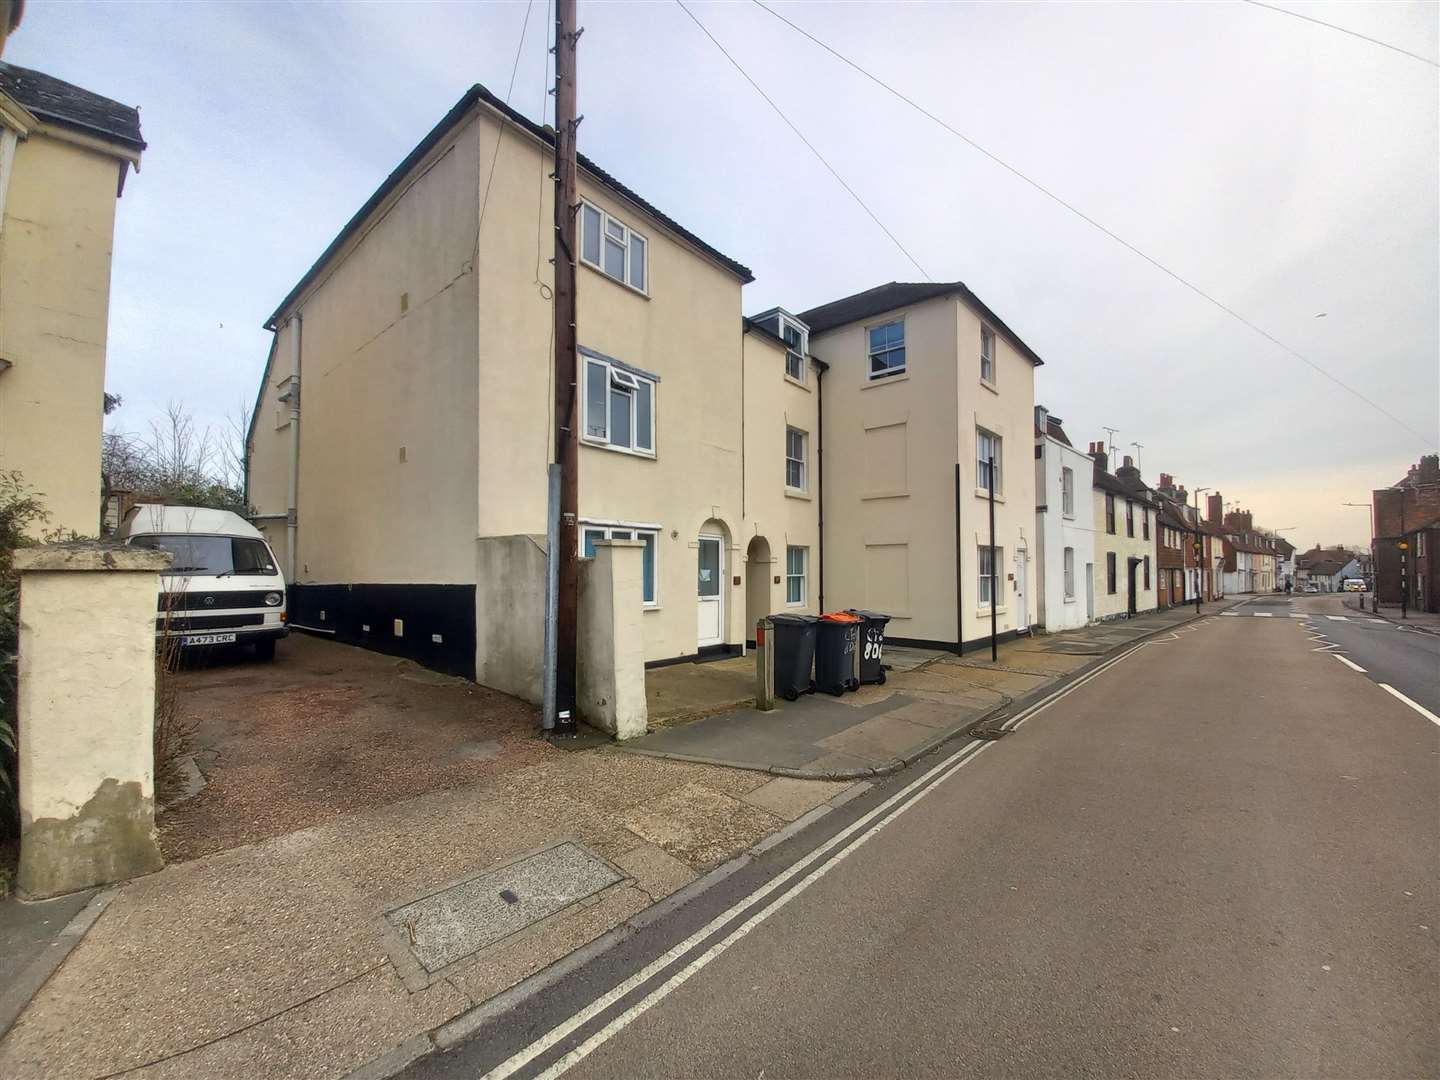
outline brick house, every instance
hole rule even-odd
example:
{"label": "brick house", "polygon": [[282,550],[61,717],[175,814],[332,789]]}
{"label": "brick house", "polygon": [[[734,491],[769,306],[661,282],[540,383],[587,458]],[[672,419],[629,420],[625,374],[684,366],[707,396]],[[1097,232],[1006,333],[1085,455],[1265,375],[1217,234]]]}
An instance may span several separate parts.
{"label": "brick house", "polygon": [[1440,455],[1425,455],[1410,468],[1406,476],[1391,487],[1372,491],[1372,547],[1376,594],[1381,603],[1399,604],[1404,600],[1418,610],[1440,612],[1440,564],[1435,553],[1440,540]]}

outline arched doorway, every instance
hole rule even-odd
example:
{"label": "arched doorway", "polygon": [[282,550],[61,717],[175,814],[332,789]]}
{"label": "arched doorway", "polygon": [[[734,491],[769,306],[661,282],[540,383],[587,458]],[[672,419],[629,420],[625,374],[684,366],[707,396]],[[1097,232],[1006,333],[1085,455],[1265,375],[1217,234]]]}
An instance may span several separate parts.
{"label": "arched doorway", "polygon": [[746,609],[745,638],[748,646],[754,647],[756,623],[771,613],[771,589],[773,573],[773,560],[767,538],[757,535],[750,540],[745,557]]}

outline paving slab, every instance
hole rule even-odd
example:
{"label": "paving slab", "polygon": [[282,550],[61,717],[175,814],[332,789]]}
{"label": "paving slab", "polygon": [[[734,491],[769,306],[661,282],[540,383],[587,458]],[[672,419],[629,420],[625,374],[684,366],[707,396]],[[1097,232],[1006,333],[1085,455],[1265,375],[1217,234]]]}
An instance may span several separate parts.
{"label": "paving slab", "polygon": [[845,782],[818,782],[785,777],[779,777],[745,795],[741,796],[742,800],[769,812],[787,821],[793,821],[834,797],[851,785]]}

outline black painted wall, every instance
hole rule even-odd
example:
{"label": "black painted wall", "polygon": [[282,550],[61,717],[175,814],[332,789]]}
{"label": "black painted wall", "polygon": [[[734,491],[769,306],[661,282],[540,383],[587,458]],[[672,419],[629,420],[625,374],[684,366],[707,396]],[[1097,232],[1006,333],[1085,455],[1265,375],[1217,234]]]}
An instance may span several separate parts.
{"label": "black painted wall", "polygon": [[[387,654],[407,657],[431,669],[473,680],[475,676],[475,585],[346,584],[334,585],[296,584],[289,587],[288,619],[293,628],[329,631],[336,640]],[[394,621],[403,621],[403,637],[394,634]]]}

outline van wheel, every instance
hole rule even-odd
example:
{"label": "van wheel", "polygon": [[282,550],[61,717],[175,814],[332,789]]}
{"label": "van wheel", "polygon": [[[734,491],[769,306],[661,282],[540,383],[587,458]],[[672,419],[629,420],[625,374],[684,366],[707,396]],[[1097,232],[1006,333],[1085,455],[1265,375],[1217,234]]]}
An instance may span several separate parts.
{"label": "van wheel", "polygon": [[276,641],[273,639],[267,639],[256,642],[254,647],[257,660],[262,661],[270,661],[274,659],[276,651]]}

